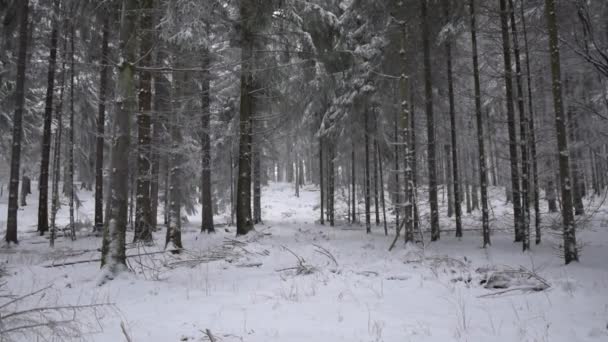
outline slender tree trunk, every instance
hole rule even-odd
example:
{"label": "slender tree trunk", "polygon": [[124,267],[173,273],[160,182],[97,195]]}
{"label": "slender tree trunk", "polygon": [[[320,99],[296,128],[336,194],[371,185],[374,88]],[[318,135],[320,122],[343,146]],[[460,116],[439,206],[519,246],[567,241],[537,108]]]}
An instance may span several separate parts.
{"label": "slender tree trunk", "polygon": [[[152,124],[151,120],[152,102],[152,76],[150,72],[144,71],[139,72],[139,89],[138,93],[139,109],[137,116],[138,141],[137,148],[136,204],[134,238],[134,242],[140,241],[147,242],[152,242],[151,207],[150,180],[152,176],[151,153],[151,134]],[[153,0],[140,0],[141,11],[140,22],[141,31],[140,46],[140,65],[146,67],[152,65],[152,55],[149,51],[152,49],[153,43],[151,32],[154,26],[152,14]]]}
{"label": "slender tree trunk", "polygon": [[53,111],[53,104],[55,77],[56,61],[57,52],[58,32],[59,0],[53,0],[52,27],[50,41],[50,48],[48,69],[47,86],[45,101],[44,124],[42,141],[39,186],[38,226],[38,232],[42,235],[49,229],[48,224],[48,189],[51,140],[51,131]]}
{"label": "slender tree trunk", "polygon": [[[251,155],[252,151],[251,122],[255,99],[251,92],[254,90],[254,81],[252,61],[254,57],[254,36],[250,29],[249,25],[242,25],[241,30],[241,41],[243,45],[241,51],[241,81],[239,125],[239,141],[237,195],[237,206],[236,210],[237,222],[237,235],[244,235],[254,229],[252,218],[251,197]],[[248,7],[253,5],[249,0],[240,5],[241,18],[248,18],[248,14],[251,9]]]}
{"label": "slender tree trunk", "polygon": [[[262,222],[261,213],[261,151],[259,139],[260,139],[260,135],[256,133],[258,124],[252,121],[252,129],[255,129],[251,137],[253,142],[252,152],[253,160],[252,158],[253,168],[253,223],[257,224]],[[299,197],[299,184],[296,176],[296,192]],[[298,171],[296,167],[296,172]]]}
{"label": "slender tree trunk", "polygon": [[397,233],[400,226],[400,210],[401,202],[400,194],[401,190],[400,177],[400,150],[399,146],[400,144],[399,123],[398,119],[399,115],[398,111],[395,111],[394,120],[394,159],[395,187],[393,191],[394,200],[395,222],[395,230]]}
{"label": "slender tree trunk", "polygon": [[511,25],[511,29],[513,40],[513,47],[516,71],[517,102],[519,115],[520,125],[521,173],[521,222],[522,246],[524,251],[529,250],[530,246],[530,221],[529,194],[530,182],[529,177],[530,163],[528,153],[529,147],[528,136],[529,124],[524,101],[523,82],[520,53],[518,34],[515,16],[515,8],[513,0],[509,0],[509,5]]}
{"label": "slender tree trunk", "polygon": [[374,193],[374,204],[375,214],[376,226],[380,225],[380,215],[379,204],[378,181],[378,165],[379,159],[377,145],[377,121],[376,114],[374,111],[373,119],[374,125],[374,129],[372,138],[373,158],[374,171],[373,175]]}
{"label": "slender tree trunk", "polygon": [[351,213],[352,223],[357,223],[356,210],[356,173],[355,160],[356,162],[355,155],[355,148],[353,122],[356,120],[352,120],[351,123],[351,164],[350,162],[351,170],[351,182],[352,186],[351,193]]}
{"label": "slender tree trunk", "polygon": [[324,225],[325,221],[324,212],[324,197],[325,193],[324,182],[324,155],[323,150],[324,152],[324,146],[323,141],[324,139],[321,135],[319,138],[319,177],[320,199],[320,225]]}
{"label": "slender tree trunk", "polygon": [[8,212],[7,217],[7,228],[5,238],[5,242],[18,244],[17,231],[17,216],[20,168],[22,131],[22,120],[24,108],[25,92],[25,77],[27,57],[28,37],[28,18],[29,0],[23,0],[18,2],[18,7],[17,11],[19,20],[19,40],[17,62],[17,76],[15,92],[15,110],[13,118],[13,123],[10,178]]}
{"label": "slender tree trunk", "polygon": [[[202,65],[203,72],[202,77],[202,103],[201,128],[202,146],[201,150],[202,154],[202,178],[201,182],[202,222],[201,231],[205,231],[209,233],[215,232],[213,219],[211,170],[211,129],[210,124],[211,120],[210,99],[210,62],[209,49],[203,50]],[[259,196],[256,198],[259,200]],[[261,216],[257,219],[261,219]]]}
{"label": "slender tree trunk", "polygon": [[380,185],[380,192],[382,208],[384,230],[386,237],[388,234],[388,232],[386,216],[386,211],[385,198],[384,187],[383,166],[382,155],[380,152],[379,146],[377,140],[375,145],[376,151],[377,156],[378,154],[379,177]]}
{"label": "slender tree trunk", "polygon": [[436,154],[435,139],[435,134],[433,106],[432,73],[431,64],[430,38],[427,8],[427,0],[421,0],[422,35],[424,56],[425,91],[427,124],[427,131],[428,151],[427,156],[428,160],[429,180],[429,194],[430,210],[431,232],[431,241],[437,241],[440,237],[439,216],[438,209],[437,186]]}
{"label": "slender tree trunk", "polygon": [[451,153],[451,148],[449,144],[445,144],[444,147],[445,167],[444,171],[445,175],[447,191],[448,203],[447,202],[448,209],[447,216],[451,218],[454,214],[454,206],[453,183],[452,176]]}
{"label": "slender tree trunk", "polygon": [[575,96],[572,88],[571,81],[568,75],[566,75],[565,87],[566,97],[568,102],[567,109],[567,122],[569,127],[570,151],[570,163],[571,181],[573,185],[572,192],[574,207],[574,212],[576,216],[584,214],[584,208],[582,199],[583,195],[581,189],[581,179],[583,176],[580,170],[580,163],[581,159],[578,145],[579,141],[577,132],[578,130],[576,118],[579,116],[575,113],[576,109],[573,103]]}
{"label": "slender tree trunk", "polygon": [[[163,73],[154,74],[154,94],[153,103],[154,109],[153,120],[151,149],[152,159],[150,189],[150,225],[153,230],[157,229],[158,222],[157,222],[159,202],[159,196],[161,180],[161,161],[166,160],[166,153],[162,150],[168,144],[166,136],[167,134],[165,127],[170,108],[169,99],[170,98],[169,81]],[[156,65],[164,65],[166,54],[162,43],[157,50],[156,61]]]}
{"label": "slender tree trunk", "polygon": [[136,107],[134,89],[134,63],[136,54],[135,25],[137,18],[137,0],[123,0],[120,29],[120,41],[119,48],[121,62],[118,66],[118,78],[115,111],[113,120],[115,128],[112,145],[111,160],[109,207],[108,223],[103,238],[101,265],[108,270],[110,274],[118,272],[126,268],[125,239],[128,215],[129,163],[130,135],[131,135],[130,122]]}
{"label": "slender tree trunk", "polygon": [[368,234],[371,233],[371,219],[370,204],[371,200],[370,195],[370,179],[369,156],[369,107],[364,108],[364,127],[365,159],[365,164],[364,168],[365,174],[365,207],[366,227],[366,231]]}
{"label": "slender tree trunk", "polygon": [[335,156],[334,145],[330,143],[328,146],[328,192],[327,196],[328,206],[328,212],[327,212],[330,225],[332,228],[335,224],[335,177],[334,160]]}
{"label": "slender tree trunk", "polygon": [[68,182],[69,210],[69,223],[71,239],[75,241],[75,231],[74,210],[75,202],[74,204],[75,197],[74,174],[74,120],[75,116],[74,99],[75,75],[75,32],[74,23],[70,23],[70,28],[71,61],[70,74],[70,111],[69,126],[70,126],[68,139],[68,174],[65,181]]}
{"label": "slender tree trunk", "polygon": [[515,241],[520,242],[523,238],[523,232],[521,202],[519,187],[520,178],[519,180],[517,142],[515,120],[515,112],[513,100],[513,76],[511,60],[511,47],[509,35],[509,10],[507,6],[507,0],[500,0],[500,11],[504,66],[504,74],[506,89],[507,112],[509,143],[509,148],[510,160],[512,200],[513,205],[515,236]]}
{"label": "slender tree trunk", "polygon": [[96,126],[96,146],[95,169],[95,198],[94,231],[98,234],[102,232],[104,227],[103,214],[103,190],[104,176],[103,178],[104,169],[103,165],[104,159],[105,123],[106,98],[107,88],[107,80],[109,71],[109,23],[109,13],[104,13],[102,32],[102,39],[100,79],[99,93],[98,112]]}
{"label": "slender tree trunk", "polygon": [[520,12],[524,42],[527,81],[528,87],[529,127],[529,145],[531,154],[529,159],[532,163],[532,177],[533,187],[531,188],[534,206],[535,218],[535,243],[540,245],[541,239],[541,235],[540,226],[541,222],[540,205],[540,196],[538,170],[538,159],[536,145],[535,121],[532,91],[532,83],[530,57],[529,47],[528,42],[526,21],[524,11],[524,1],[521,0],[520,8]]}
{"label": "slender tree trunk", "polygon": [[410,123],[409,130],[410,140],[407,142],[410,144],[409,153],[409,164],[411,168],[411,176],[408,177],[411,179],[410,198],[412,199],[413,215],[413,229],[415,232],[419,232],[419,214],[417,198],[418,181],[417,166],[417,151],[415,119],[414,88],[413,82],[410,82]]}
{"label": "slender tree trunk", "polygon": [[573,261],[578,261],[578,254],[575,233],[575,225],[573,213],[572,187],[569,169],[570,165],[566,123],[565,120],[561,81],[561,66],[559,46],[559,38],[556,15],[556,8],[554,0],[545,0],[547,28],[549,38],[548,42],[549,46],[551,65],[552,79],[552,87],[554,104],[557,140],[557,146],[559,158],[559,168],[562,204],[562,214],[564,253],[565,265]]}
{"label": "slender tree trunk", "polygon": [[[50,247],[54,247],[54,243],[56,235],[56,216],[60,206],[59,193],[59,188],[61,165],[61,145],[63,129],[63,106],[65,87],[65,78],[67,54],[67,35],[64,35],[63,44],[62,43],[63,52],[61,72],[59,101],[56,108],[56,123],[55,140],[53,150],[53,173],[51,209],[50,226],[50,238],[49,236]],[[64,18],[64,28],[67,28],[67,20]]]}
{"label": "slender tree trunk", "polygon": [[489,218],[488,205],[487,182],[486,157],[485,153],[484,138],[482,112],[481,91],[479,71],[477,40],[476,12],[475,9],[475,0],[470,0],[469,6],[470,10],[471,33],[473,56],[473,64],[475,95],[477,134],[479,158],[479,174],[481,193],[482,225],[483,239],[483,244],[484,248],[492,243],[490,241]]}

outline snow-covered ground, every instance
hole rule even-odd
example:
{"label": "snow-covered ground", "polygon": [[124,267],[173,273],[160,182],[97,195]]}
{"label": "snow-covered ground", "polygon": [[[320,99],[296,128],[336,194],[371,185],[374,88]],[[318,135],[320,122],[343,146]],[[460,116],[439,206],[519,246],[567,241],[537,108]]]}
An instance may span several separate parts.
{"label": "snow-covered ground", "polygon": [[[60,267],[43,267],[57,263],[99,258],[100,239],[81,231],[76,242],[61,237],[54,249],[49,248],[47,239],[36,235],[36,193],[29,197],[30,204],[19,212],[20,245],[0,248],[0,257],[8,272],[2,278],[4,293],[25,294],[52,285],[42,296],[34,296],[21,307],[111,303],[115,305],[96,311],[96,318],[87,309],[76,314],[86,340],[101,341],[125,341],[128,334],[132,341],[209,341],[206,329],[219,341],[332,341],[608,341],[608,212],[606,207],[593,208],[596,214],[582,223],[577,236],[582,247],[581,262],[564,267],[559,256],[559,237],[545,227],[543,243],[528,253],[522,253],[520,245],[512,244],[512,232],[497,229],[508,227],[511,220],[503,200],[494,199],[492,247],[482,250],[480,231],[466,231],[463,240],[454,239],[453,232],[445,232],[438,243],[406,247],[400,242],[392,252],[386,251],[393,237],[384,235],[382,226],[372,226],[373,234],[366,235],[363,227],[344,224],[334,227],[318,225],[317,191],[306,186],[298,199],[289,184],[272,184],[263,191],[263,224],[256,227],[257,233],[235,240],[233,227],[218,227],[218,234],[208,235],[199,233],[200,217],[194,215],[184,227],[183,240],[187,252],[180,255],[156,254],[128,258],[132,271],[102,286],[98,286],[99,262],[83,263]],[[551,288],[536,292],[510,291],[498,296],[499,289],[486,289],[482,283],[495,270],[524,267],[548,283]],[[158,246],[148,247],[129,246],[128,254],[142,254],[163,249],[164,230],[154,233]],[[93,199],[90,193],[83,192],[83,205],[78,214],[80,221],[92,220]],[[6,214],[6,194],[0,200],[0,226],[5,230]],[[478,228],[476,216],[466,216],[465,229]],[[512,286],[526,287],[540,282],[532,277]],[[60,213],[60,222],[67,222],[65,206]],[[451,228],[451,224],[443,214],[442,227]],[[14,335],[25,341],[35,340],[30,336]],[[545,218],[545,224],[549,226],[558,218]]]}

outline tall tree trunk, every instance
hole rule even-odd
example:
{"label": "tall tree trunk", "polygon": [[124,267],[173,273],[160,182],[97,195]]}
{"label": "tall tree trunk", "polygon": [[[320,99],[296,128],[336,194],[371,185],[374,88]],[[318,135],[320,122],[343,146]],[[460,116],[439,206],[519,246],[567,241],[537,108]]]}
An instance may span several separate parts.
{"label": "tall tree trunk", "polygon": [[17,228],[18,195],[19,187],[20,165],[22,133],[22,118],[24,109],[25,89],[25,77],[27,57],[28,35],[28,18],[29,0],[23,0],[18,3],[19,33],[19,37],[16,84],[15,93],[15,110],[13,118],[13,123],[10,177],[9,198],[7,220],[7,228],[5,238],[5,242],[18,244]]}
{"label": "tall tree trunk", "polygon": [[325,221],[324,212],[324,197],[325,193],[324,182],[324,154],[324,146],[323,141],[325,139],[321,136],[319,136],[319,177],[320,199],[320,225],[324,225]]}
{"label": "tall tree trunk", "polygon": [[[399,122],[399,111],[395,109],[394,116],[394,159],[395,187],[393,191],[394,200],[395,222],[395,231],[399,234],[400,220],[400,212],[401,202],[400,194],[401,190],[400,177],[400,150],[399,145],[400,145]],[[401,91],[401,88],[398,89]]]}
{"label": "tall tree trunk", "polygon": [[374,195],[375,221],[377,226],[380,225],[379,197],[378,190],[378,165],[379,159],[377,145],[377,119],[374,111],[373,119],[374,125],[374,129],[372,138],[373,160],[374,169],[373,173]]}
{"label": "tall tree trunk", "polygon": [[382,155],[380,152],[379,146],[377,140],[376,143],[376,153],[378,156],[379,175],[380,187],[380,192],[382,207],[383,220],[384,228],[385,235],[388,235],[387,221],[386,216],[385,195],[384,190],[384,185],[383,164]]}
{"label": "tall tree trunk", "polygon": [[561,66],[559,46],[559,38],[556,15],[556,8],[554,0],[545,0],[547,28],[549,39],[548,41],[550,54],[552,77],[552,89],[554,102],[557,142],[557,147],[559,158],[559,167],[561,194],[564,253],[565,263],[568,264],[573,261],[578,261],[578,254],[575,233],[575,225],[573,213],[572,188],[569,166],[570,168],[567,128],[562,95],[561,76]]}
{"label": "tall tree trunk", "polygon": [[[65,89],[65,78],[67,54],[67,35],[64,35],[63,43],[62,45],[63,51],[61,72],[59,101],[56,107],[56,125],[55,138],[53,150],[53,173],[51,209],[49,243],[50,241],[50,247],[54,247],[54,243],[56,235],[56,216],[60,206],[59,192],[59,188],[61,165],[61,145],[63,130],[63,105]],[[64,29],[67,28],[67,20],[64,18]]]}
{"label": "tall tree trunk", "polygon": [[[180,119],[184,119],[185,105],[178,103],[182,100],[178,100],[183,94],[181,86],[186,83],[187,76],[181,71],[180,75],[174,78],[178,81],[174,83],[176,90],[176,94],[175,99],[178,101],[173,101],[173,108],[176,112],[176,117],[170,124],[171,146],[171,154],[169,162],[169,195],[168,220],[165,243],[165,249],[170,243],[175,250],[183,248],[181,237],[181,212],[184,193],[183,188],[183,175],[182,168],[184,163],[184,159],[180,151],[183,140],[180,124]],[[175,83],[181,83],[182,85],[175,85]]]}
{"label": "tall tree trunk", "polygon": [[581,159],[578,146],[579,138],[577,133],[578,129],[576,118],[578,117],[573,101],[575,101],[575,97],[571,82],[570,77],[566,74],[565,89],[566,97],[568,102],[567,107],[567,118],[569,137],[571,145],[570,146],[570,164],[572,188],[572,192],[574,208],[574,212],[576,216],[584,214],[584,208],[583,204],[581,186],[583,175],[580,170],[580,163]]}
{"label": "tall tree trunk", "polygon": [[75,32],[74,23],[70,23],[70,43],[71,47],[70,50],[71,54],[70,81],[70,111],[68,145],[68,174],[65,180],[68,184],[69,210],[69,223],[71,239],[75,241],[75,225],[74,216],[75,202],[74,204],[75,196],[74,173],[74,120],[75,116],[74,99],[75,75]]}
{"label": "tall tree trunk", "polygon": [[104,224],[103,217],[103,186],[104,180],[103,173],[105,130],[105,115],[106,105],[107,81],[109,70],[109,29],[110,19],[109,13],[104,12],[102,32],[101,67],[100,71],[98,113],[96,125],[96,145],[95,168],[95,201],[94,224],[94,231],[98,234],[102,232]]}
{"label": "tall tree trunk", "polygon": [[47,86],[45,101],[44,124],[42,141],[40,170],[39,187],[38,225],[38,232],[42,235],[49,229],[48,224],[48,189],[51,140],[51,131],[53,111],[53,103],[56,62],[58,35],[58,27],[59,5],[59,0],[53,0],[52,27],[50,41],[50,48],[48,69]]}
{"label": "tall tree trunk", "polygon": [[356,209],[356,178],[355,153],[354,130],[353,128],[355,120],[351,120],[351,164],[350,162],[351,170],[351,182],[352,186],[351,193],[351,213],[352,223],[357,222]]}
{"label": "tall tree trunk", "polygon": [[[136,204],[134,238],[134,242],[140,241],[147,242],[151,242],[152,240],[150,180],[152,176],[151,171],[151,137],[152,85],[152,76],[150,72],[142,70],[139,74],[139,89],[138,93],[139,109],[137,116],[138,142],[137,147]],[[152,14],[153,4],[153,0],[140,0],[141,11],[140,22],[141,31],[140,36],[140,59],[139,63],[144,67],[149,67],[152,63],[152,55],[150,51],[153,47],[153,38],[151,33],[154,26]]]}
{"label": "tall tree trunk", "polygon": [[451,148],[449,144],[445,144],[444,147],[445,166],[444,170],[445,178],[445,185],[447,188],[447,196],[448,200],[447,205],[448,209],[447,211],[447,215],[450,219],[454,214],[454,208],[453,183],[452,176],[451,153]]}
{"label": "tall tree trunk", "polygon": [[520,124],[521,173],[521,222],[522,246],[524,251],[529,250],[530,246],[530,219],[529,198],[530,178],[529,180],[530,163],[528,154],[529,148],[528,136],[529,124],[524,101],[523,82],[520,53],[518,34],[515,16],[515,8],[513,0],[509,0],[509,4],[511,25],[511,29],[513,40],[513,48],[515,61],[516,71],[517,100]]}
{"label": "tall tree trunk", "polygon": [[[237,193],[237,206],[236,210],[237,222],[237,235],[244,235],[253,229],[251,201],[251,155],[252,151],[251,122],[255,99],[251,92],[254,90],[254,81],[252,61],[254,57],[254,35],[249,24],[241,25],[241,41],[243,45],[241,51],[241,87],[240,91],[239,138],[238,170]],[[241,18],[247,21],[254,5],[252,1],[246,1],[241,3],[240,10]]]}
{"label": "tall tree trunk", "polygon": [[328,208],[327,213],[329,222],[332,227],[335,225],[335,169],[334,165],[335,153],[335,146],[331,142],[328,146],[328,182],[328,192],[327,196]]}
{"label": "tall tree trunk", "polygon": [[210,99],[210,57],[208,47],[203,51],[202,62],[202,67],[203,71],[202,78],[202,107],[201,124],[202,146],[201,150],[202,154],[202,179],[201,183],[202,217],[202,222],[201,231],[205,231],[209,233],[215,232],[213,219],[211,170],[211,129],[210,124],[211,120]]}
{"label": "tall tree trunk", "polygon": [[[257,224],[262,222],[261,213],[261,156],[260,139],[261,135],[257,133],[259,130],[255,118],[251,125],[252,129],[254,130],[251,137],[252,141],[252,157],[253,179],[253,223]],[[296,173],[296,192],[299,197],[299,184],[297,180],[298,173]],[[296,166],[296,171],[298,171]]]}
{"label": "tall tree trunk", "polygon": [[479,69],[477,41],[476,10],[475,12],[475,0],[470,0],[469,6],[470,8],[470,15],[471,33],[473,56],[473,64],[475,95],[477,134],[479,158],[479,174],[481,194],[482,223],[483,241],[483,246],[485,247],[491,244],[490,240],[489,221],[487,183],[487,178],[486,159],[484,143],[484,133],[483,131],[484,125],[482,117],[482,112],[481,91]]}
{"label": "tall tree trunk", "polygon": [[501,25],[504,68],[504,74],[506,89],[507,112],[509,143],[512,201],[513,205],[515,236],[515,241],[518,242],[522,241],[523,237],[522,231],[523,227],[522,222],[522,214],[519,181],[518,159],[517,142],[515,120],[515,112],[513,100],[513,76],[511,60],[511,47],[509,33],[509,10],[507,6],[507,0],[500,0],[500,11]]}
{"label": "tall tree trunk", "polygon": [[[165,153],[162,148],[167,145],[165,123],[167,122],[166,117],[169,113],[169,104],[168,100],[170,97],[169,82],[163,73],[159,73],[154,76],[154,96],[153,101],[154,111],[152,131],[151,151],[152,159],[150,189],[150,225],[153,230],[157,229],[158,222],[157,222],[159,202],[159,196],[161,180],[161,161],[165,159]],[[161,44],[156,56],[156,65],[163,65],[165,58],[164,48]]]}
{"label": "tall tree trunk", "polygon": [[410,198],[412,199],[413,213],[413,230],[419,233],[419,223],[420,225],[417,195],[418,183],[417,164],[417,149],[416,134],[415,115],[414,92],[413,90],[414,86],[413,82],[410,82],[410,117],[409,124],[410,122],[409,130],[410,140],[407,142],[410,144],[409,153],[409,164],[411,168],[411,174],[408,179],[411,179]]}
{"label": "tall tree trunk", "polygon": [[423,40],[424,62],[425,94],[427,122],[427,134],[428,152],[427,152],[429,176],[429,193],[430,211],[431,233],[431,241],[436,241],[440,238],[439,215],[438,211],[437,182],[436,157],[434,117],[433,110],[432,68],[430,58],[430,36],[428,18],[427,0],[421,0],[422,42]]}
{"label": "tall tree trunk", "polygon": [[370,179],[369,156],[369,108],[366,106],[364,109],[364,127],[365,159],[365,164],[364,168],[365,174],[365,209],[366,227],[366,231],[368,234],[371,233],[371,224],[370,201]]}
{"label": "tall tree trunk", "polygon": [[521,18],[524,43],[526,70],[528,96],[529,126],[529,136],[530,158],[532,165],[531,169],[533,186],[530,190],[532,191],[535,216],[535,243],[538,244],[541,242],[541,233],[540,226],[541,222],[540,205],[540,196],[538,170],[538,160],[536,145],[535,121],[532,91],[532,84],[530,56],[528,41],[526,21],[524,11],[524,1],[521,0],[520,7],[520,16]]}
{"label": "tall tree trunk", "polygon": [[136,53],[135,24],[137,20],[137,0],[123,0],[120,29],[120,40],[119,49],[121,62],[118,66],[118,78],[115,111],[113,120],[115,126],[111,153],[109,211],[107,227],[104,231],[101,266],[109,271],[109,276],[126,268],[125,239],[128,218],[129,158],[131,126],[130,122],[136,107],[134,89],[134,63]]}
{"label": "tall tree trunk", "polygon": [[400,63],[401,75],[399,80],[401,104],[400,111],[401,111],[399,127],[401,131],[403,144],[404,160],[404,214],[403,218],[405,230],[404,237],[406,243],[414,241],[413,216],[414,190],[412,170],[412,154],[410,150],[410,120],[410,112],[412,108],[408,101],[411,100],[411,90],[410,81],[408,76],[407,63],[407,29],[403,25],[400,43],[401,44],[400,55]]}

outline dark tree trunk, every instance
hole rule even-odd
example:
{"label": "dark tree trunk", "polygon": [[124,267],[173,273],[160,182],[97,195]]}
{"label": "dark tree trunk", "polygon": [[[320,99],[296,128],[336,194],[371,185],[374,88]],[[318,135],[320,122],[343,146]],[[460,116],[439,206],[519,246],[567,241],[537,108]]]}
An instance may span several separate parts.
{"label": "dark tree trunk", "polygon": [[324,213],[324,197],[325,193],[324,184],[324,148],[323,139],[322,135],[319,138],[319,177],[320,199],[320,224],[324,224],[325,220]]}
{"label": "dark tree trunk", "polygon": [[521,202],[519,187],[520,178],[519,180],[517,141],[515,119],[515,112],[513,100],[513,77],[511,57],[511,46],[509,34],[509,10],[507,4],[507,0],[500,0],[500,11],[501,25],[504,68],[504,74],[506,89],[506,97],[509,143],[512,201],[513,205],[515,236],[515,241],[520,242],[523,238],[523,232]]}
{"label": "dark tree trunk", "polygon": [[[253,142],[252,151],[253,185],[253,223],[257,224],[262,222],[261,213],[261,159],[260,136],[257,132],[257,124],[255,124],[256,120],[252,120],[252,129],[255,129],[252,134],[251,138]],[[299,184],[297,180],[298,173],[296,175],[296,193],[299,197]],[[298,170],[296,167],[296,173]]]}
{"label": "dark tree trunk", "polygon": [[47,82],[47,88],[45,101],[44,124],[42,141],[39,186],[38,226],[38,231],[42,236],[48,229],[48,189],[51,140],[51,131],[53,111],[53,102],[57,51],[58,33],[59,0],[53,0],[52,27],[50,41],[50,47]]}
{"label": "dark tree trunk", "polygon": [[530,163],[528,153],[529,147],[528,136],[529,124],[524,101],[523,82],[518,35],[515,16],[515,8],[513,0],[509,0],[509,6],[511,25],[511,29],[513,40],[513,47],[516,70],[517,101],[520,125],[521,173],[521,222],[522,246],[524,251],[529,250],[530,246],[530,221],[529,194],[530,182],[529,177]]}
{"label": "dark tree trunk", "polygon": [[373,121],[374,119],[374,130],[372,138],[373,158],[374,171],[373,175],[374,193],[374,202],[375,214],[376,226],[380,225],[379,197],[378,190],[378,165],[379,159],[377,145],[377,121],[376,116],[374,111]]}
{"label": "dark tree trunk", "polygon": [[70,110],[68,144],[68,173],[64,181],[68,183],[69,211],[69,224],[71,239],[75,240],[74,202],[75,198],[74,173],[74,134],[75,126],[74,128],[75,110],[74,105],[75,71],[75,32],[74,23],[70,23],[70,43],[71,47],[70,50],[71,56],[70,65],[71,63],[70,72]]}
{"label": "dark tree trunk", "polygon": [[[139,106],[139,111],[137,115],[138,140],[137,149],[136,209],[134,237],[134,242],[140,241],[147,242],[152,241],[151,209],[150,198],[151,161],[151,134],[152,124],[151,120],[152,102],[152,76],[150,72],[144,71],[140,71],[139,76],[139,90],[138,94]],[[140,65],[144,67],[149,67],[152,63],[152,55],[150,51],[153,45],[153,38],[151,33],[154,27],[152,16],[153,0],[140,0],[141,11],[140,24],[141,30],[140,47]]]}
{"label": "dark tree trunk", "polygon": [[[253,68],[252,61],[254,57],[254,36],[249,23],[246,25],[241,25],[241,41],[243,45],[241,51],[241,59],[243,62],[241,68],[240,102],[239,127],[239,141],[237,195],[237,206],[236,210],[237,224],[237,235],[244,235],[254,229],[252,218],[251,197],[251,183],[252,179],[251,160],[252,147],[251,126],[251,121],[255,99],[251,92],[254,90]],[[240,5],[241,18],[248,18],[253,5],[252,1],[246,1]]]}
{"label": "dark tree trunk", "polygon": [[[56,124],[55,139],[53,149],[52,199],[51,200],[50,235],[49,237],[50,247],[54,247],[54,242],[56,234],[56,215],[60,207],[59,192],[59,187],[61,164],[61,145],[63,130],[63,106],[65,87],[65,78],[67,54],[67,35],[64,35],[63,44],[62,43],[63,52],[61,72],[59,102],[56,107]],[[64,19],[64,28],[66,28],[67,19]]]}
{"label": "dark tree trunk", "polygon": [[201,150],[202,154],[202,172],[201,191],[202,213],[202,222],[201,231],[205,231],[209,233],[215,232],[213,220],[211,178],[211,130],[210,123],[211,119],[210,100],[210,58],[208,48],[203,52],[202,70],[203,68],[202,81],[202,111],[201,122],[202,146]]}
{"label": "dark tree trunk", "polygon": [[427,152],[429,176],[429,192],[430,212],[431,234],[431,241],[437,241],[440,237],[439,217],[438,208],[436,159],[434,115],[433,110],[432,68],[431,64],[430,37],[427,8],[427,0],[421,0],[422,42],[423,40],[424,62],[425,95],[427,122],[427,134],[428,152]]}
{"label": "dark tree trunk", "polygon": [[350,162],[351,170],[351,211],[351,223],[357,222],[356,211],[356,180],[355,151],[354,132],[353,125],[354,119],[351,122],[351,164]]}
{"label": "dark tree trunk", "polygon": [[377,140],[376,142],[376,153],[378,156],[379,175],[380,187],[380,192],[382,207],[383,220],[384,228],[385,235],[388,235],[388,231],[386,215],[386,209],[385,200],[384,185],[383,164],[383,160],[382,155],[380,152],[379,146]]}
{"label": "dark tree trunk", "polygon": [[371,223],[370,200],[370,179],[369,156],[369,119],[368,106],[364,110],[364,128],[365,160],[364,170],[365,174],[365,209],[366,227],[366,231],[368,234],[371,233]]}
{"label": "dark tree trunk", "polygon": [[28,37],[28,20],[29,0],[23,0],[18,2],[19,38],[15,95],[15,110],[13,118],[13,122],[10,176],[8,212],[7,217],[7,228],[5,238],[6,243],[18,243],[17,228],[18,195],[19,189],[20,164],[22,133],[22,120],[24,108],[25,92],[25,77],[27,57]]}
{"label": "dark tree trunk", "polygon": [[96,126],[96,146],[95,169],[95,202],[94,225],[94,231],[98,234],[102,232],[104,224],[103,217],[103,187],[104,179],[103,175],[104,171],[103,165],[104,161],[105,121],[106,99],[108,77],[110,60],[109,62],[109,13],[104,13],[102,32],[102,39],[100,79],[99,93],[98,112]]}
{"label": "dark tree trunk", "polygon": [[328,192],[327,196],[328,208],[327,213],[329,222],[332,227],[335,225],[335,179],[334,160],[335,156],[334,145],[330,143],[328,146],[328,164]]}
{"label": "dark tree trunk", "polygon": [[565,90],[568,103],[567,108],[567,122],[569,127],[570,151],[570,163],[572,190],[574,208],[574,212],[576,216],[584,214],[583,195],[582,186],[581,186],[583,175],[580,169],[581,158],[578,145],[579,141],[577,119],[578,115],[575,113],[576,109],[574,104],[575,98],[574,91],[569,76],[566,76],[565,86]]}
{"label": "dark tree trunk", "polygon": [[483,238],[483,246],[485,247],[491,244],[490,240],[489,221],[487,183],[487,176],[485,151],[482,112],[481,91],[479,71],[478,53],[477,44],[477,30],[476,21],[475,0],[470,0],[469,6],[470,10],[471,37],[472,41],[473,59],[474,84],[475,88],[476,123],[477,127],[479,174],[481,193],[482,226]]}
{"label": "dark tree trunk", "polygon": [[532,169],[531,167],[533,187],[531,188],[534,206],[535,218],[535,243],[538,244],[541,242],[541,235],[540,226],[541,222],[540,205],[540,196],[538,170],[538,165],[536,143],[536,138],[533,101],[530,56],[527,33],[527,29],[524,11],[524,1],[522,0],[520,6],[520,13],[524,42],[527,81],[529,117],[529,135],[530,159],[532,163]]}
{"label": "dark tree trunk", "polygon": [[555,0],[545,0],[547,28],[549,39],[548,41],[550,54],[552,77],[552,87],[554,103],[555,116],[557,140],[557,147],[559,158],[559,168],[562,204],[562,214],[564,253],[565,263],[568,264],[573,261],[578,261],[578,254],[575,233],[575,223],[572,209],[573,207],[570,172],[569,168],[570,166],[567,129],[565,120],[561,81],[561,66],[559,46],[559,37],[557,25]]}
{"label": "dark tree trunk", "polygon": [[135,25],[137,18],[137,0],[123,0],[122,15],[120,29],[120,42],[119,49],[122,61],[118,66],[118,78],[115,111],[113,120],[115,126],[112,145],[110,175],[109,214],[107,218],[108,223],[104,233],[101,265],[107,267],[111,274],[126,268],[125,239],[128,218],[129,164],[129,158],[131,127],[130,122],[136,107],[134,89],[134,63],[136,54]]}

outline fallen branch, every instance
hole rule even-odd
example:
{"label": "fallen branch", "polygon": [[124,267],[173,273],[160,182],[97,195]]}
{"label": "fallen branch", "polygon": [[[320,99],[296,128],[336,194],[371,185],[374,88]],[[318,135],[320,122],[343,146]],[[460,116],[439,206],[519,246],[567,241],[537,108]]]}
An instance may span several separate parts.
{"label": "fallen branch", "polygon": [[205,333],[209,339],[211,341],[209,342],[214,342],[218,341],[216,339],[209,329],[207,329],[206,328]]}
{"label": "fallen branch", "polygon": [[[95,262],[99,262],[103,259],[99,258],[94,258],[96,259],[91,259],[74,261],[48,265],[43,266],[43,267],[48,268],[61,267],[79,264]],[[169,249],[171,250],[166,250],[154,252],[143,253],[139,254],[127,255],[126,258],[138,257],[159,254],[163,254],[168,252],[170,253],[174,253],[180,251],[177,249]]]}

